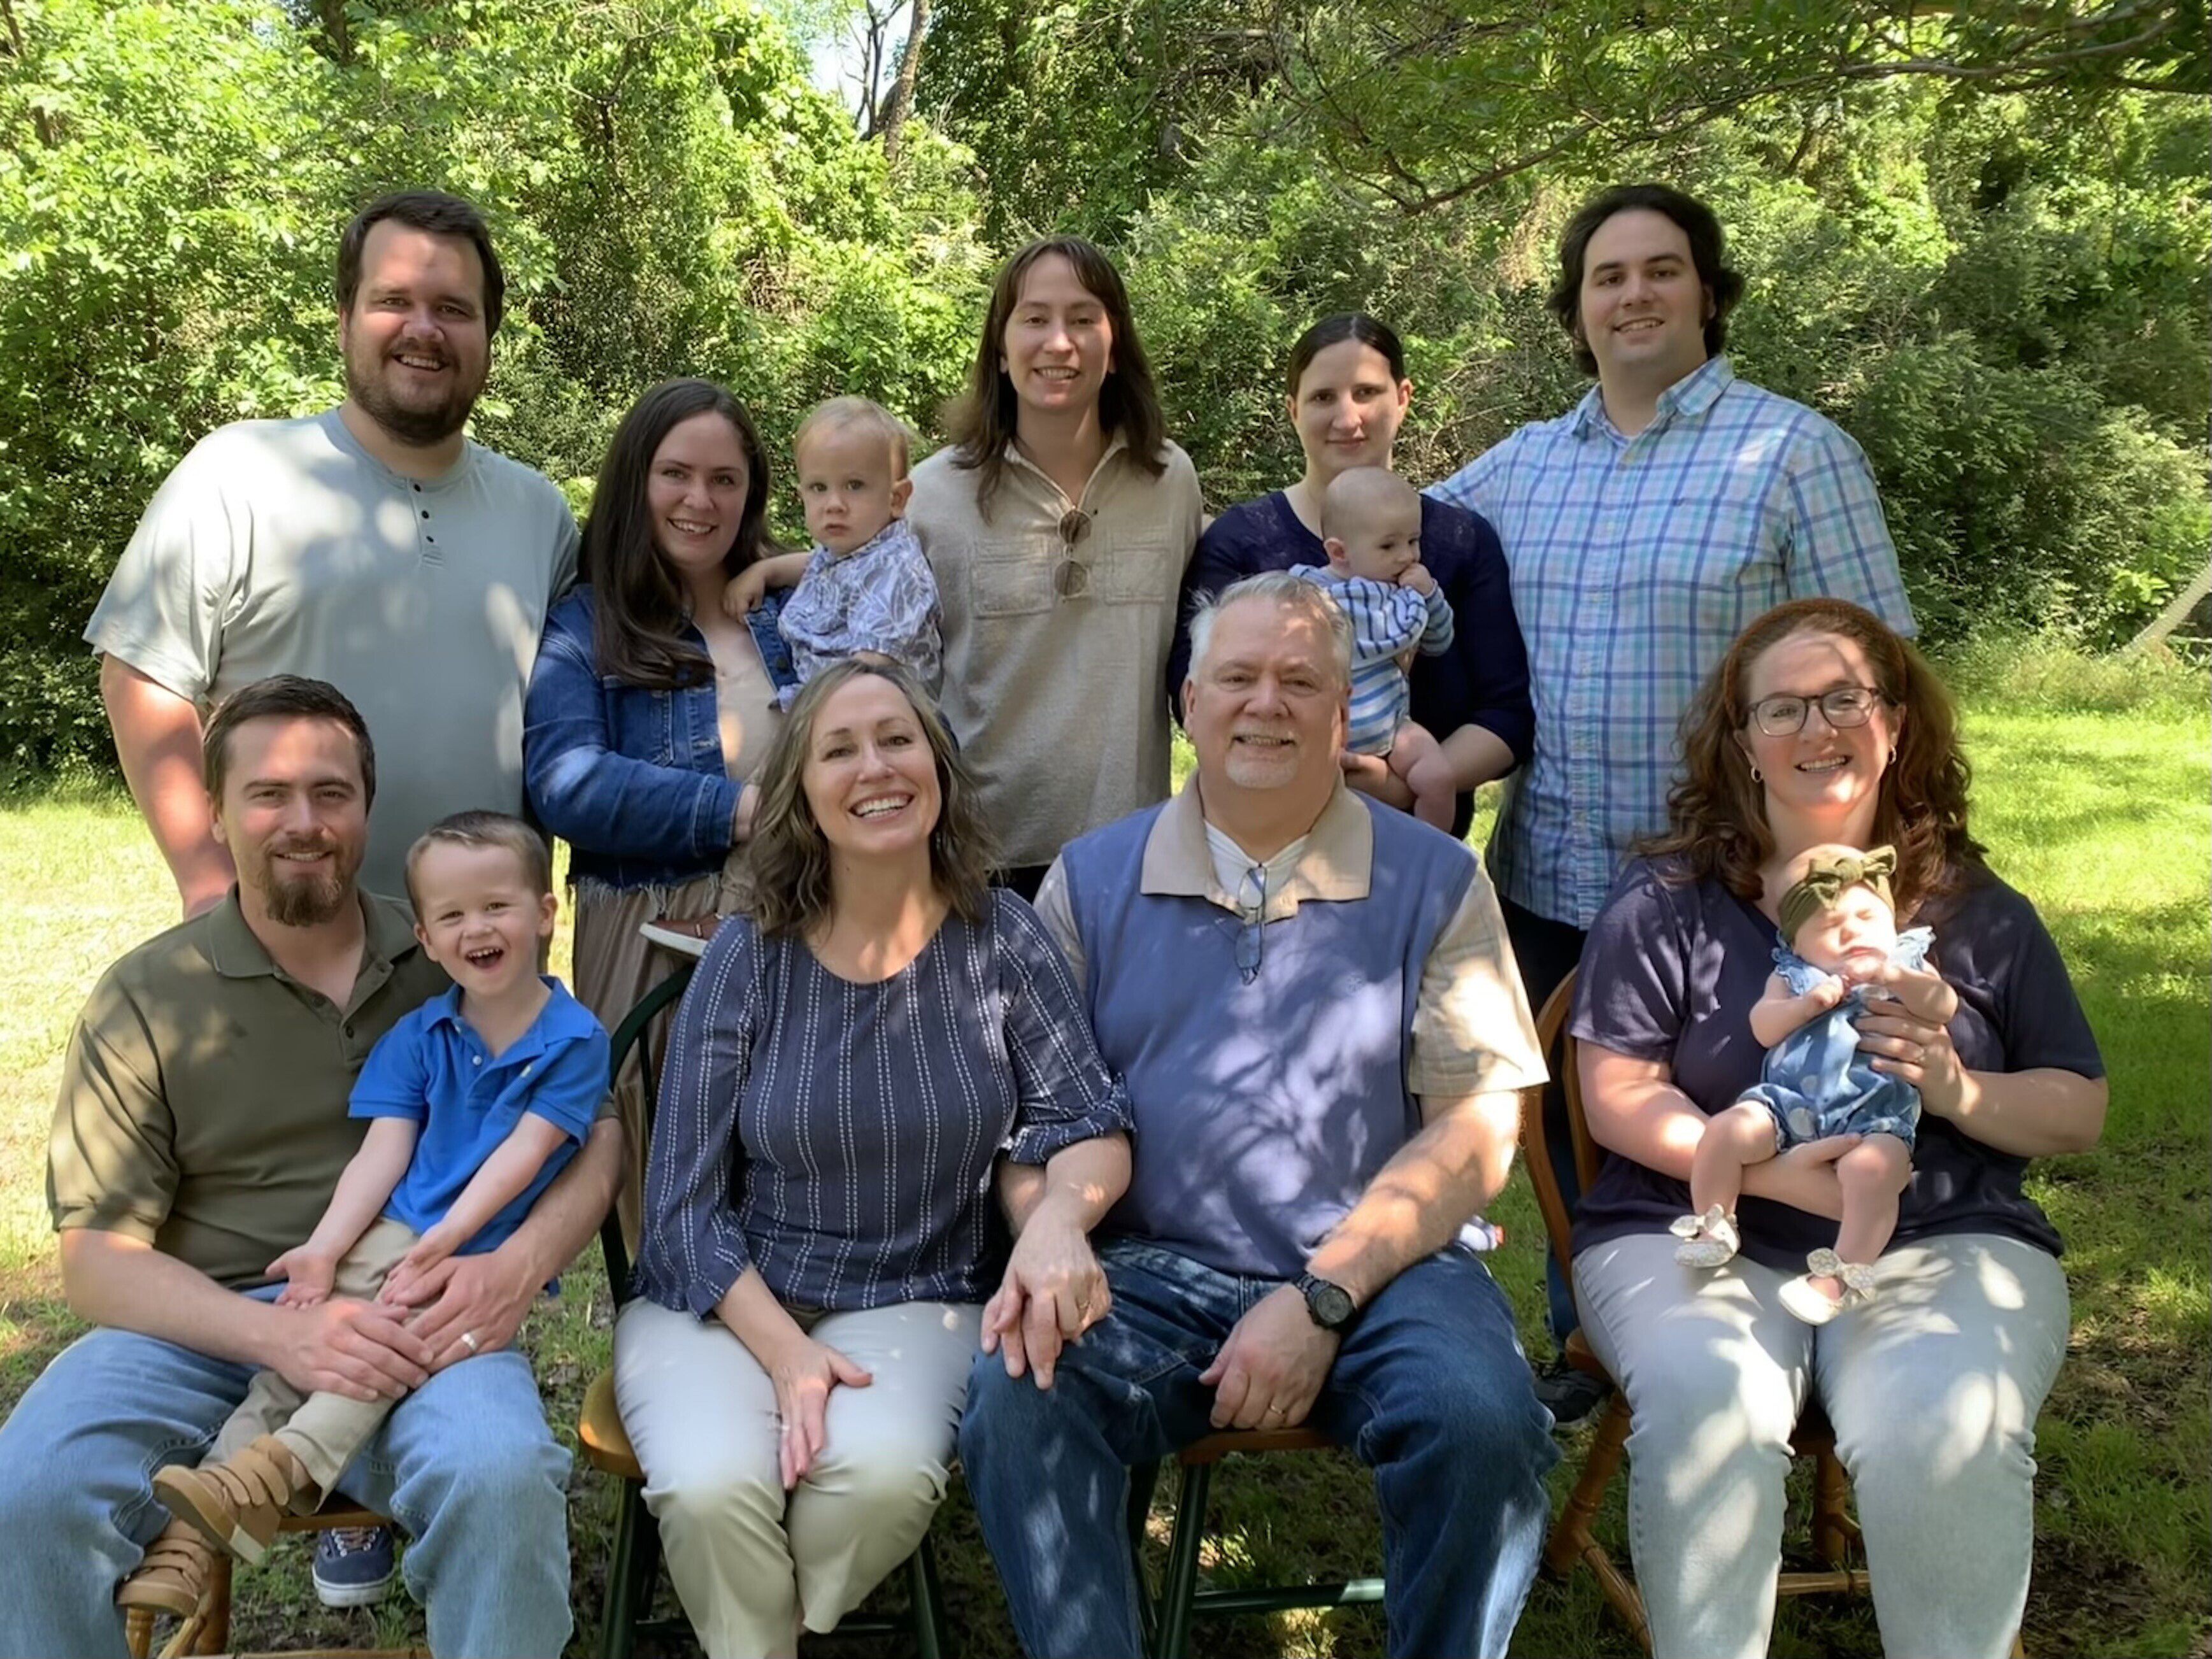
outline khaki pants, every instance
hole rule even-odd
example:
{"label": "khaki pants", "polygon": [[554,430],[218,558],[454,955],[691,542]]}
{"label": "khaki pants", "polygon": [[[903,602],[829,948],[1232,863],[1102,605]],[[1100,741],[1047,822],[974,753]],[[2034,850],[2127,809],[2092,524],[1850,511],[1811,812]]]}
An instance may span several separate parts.
{"label": "khaki pants", "polygon": [[[206,1457],[209,1462],[229,1458],[262,1436],[273,1435],[299,1459],[324,1495],[329,1492],[346,1467],[380,1426],[397,1401],[390,1400],[363,1401],[325,1391],[305,1395],[274,1370],[264,1370],[254,1376],[245,1399],[227,1421]],[[333,1295],[367,1300],[374,1297],[392,1270],[416,1243],[419,1235],[401,1222],[380,1217],[340,1261],[334,1275]]]}
{"label": "khaki pants", "polygon": [[706,1651],[714,1659],[752,1659],[793,1651],[799,1626],[826,1633],[917,1547],[945,1492],[979,1335],[980,1306],[915,1302],[819,1317],[811,1334],[872,1372],[866,1388],[836,1387],[828,1399],[825,1449],[793,1492],[782,1489],[777,1462],[780,1432],[773,1382],[750,1353],[719,1320],[671,1310],[639,1298],[622,1312],[615,1334],[615,1386],[623,1421],[646,1475],[645,1498],[658,1522],[672,1582]]}

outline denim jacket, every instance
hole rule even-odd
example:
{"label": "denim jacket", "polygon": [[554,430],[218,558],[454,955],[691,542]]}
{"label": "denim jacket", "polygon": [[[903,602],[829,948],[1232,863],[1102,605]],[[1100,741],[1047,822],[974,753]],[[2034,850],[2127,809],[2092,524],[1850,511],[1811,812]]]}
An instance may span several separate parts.
{"label": "denim jacket", "polygon": [[[640,688],[598,673],[595,661],[593,594],[580,586],[552,608],[526,694],[523,743],[526,787],[532,807],[545,827],[571,844],[573,879],[617,889],[679,883],[718,868],[732,844],[732,820],[743,786],[726,776],[714,680],[673,690]],[[748,618],[772,670],[769,641],[780,656],[784,650],[772,613]],[[704,651],[704,638],[693,630],[690,639]]]}

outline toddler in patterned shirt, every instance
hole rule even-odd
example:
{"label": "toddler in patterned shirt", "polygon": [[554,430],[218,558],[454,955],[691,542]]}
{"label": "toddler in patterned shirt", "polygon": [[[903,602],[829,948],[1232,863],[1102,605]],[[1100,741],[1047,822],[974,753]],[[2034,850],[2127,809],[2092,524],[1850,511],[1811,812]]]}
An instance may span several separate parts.
{"label": "toddler in patterned shirt", "polygon": [[1328,564],[1297,571],[1328,592],[1351,623],[1353,641],[1347,747],[1354,753],[1381,756],[1414,794],[1416,817],[1449,834],[1461,785],[1456,769],[1443,744],[1410,717],[1410,690],[1406,672],[1415,655],[1438,655],[1451,647],[1455,632],[1454,613],[1434,578],[1419,562],[1421,498],[1410,484],[1382,467],[1348,468],[1331,482],[1323,495],[1322,529]]}
{"label": "toddler in patterned shirt", "polygon": [[793,453],[805,521],[816,544],[810,554],[757,561],[727,584],[722,602],[727,613],[739,617],[762,604],[769,588],[789,586],[776,625],[790,648],[794,674],[777,677],[779,705],[787,710],[807,680],[833,662],[854,654],[895,661],[911,671],[934,696],[941,683],[940,612],[933,575],[903,512],[910,493],[908,428],[887,410],[865,397],[839,397],[822,404],[808,414],[793,439]]}

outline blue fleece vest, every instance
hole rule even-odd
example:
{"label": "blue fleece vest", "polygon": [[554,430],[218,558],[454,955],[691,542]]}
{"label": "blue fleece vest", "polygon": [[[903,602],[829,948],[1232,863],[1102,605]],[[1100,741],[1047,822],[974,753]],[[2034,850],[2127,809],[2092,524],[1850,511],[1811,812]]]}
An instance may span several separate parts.
{"label": "blue fleece vest", "polygon": [[1282,1279],[1296,1275],[1323,1235],[1350,1210],[1380,1167],[1421,1127],[1418,1106],[1406,1085],[1412,1026],[1426,957],[1462,901],[1477,866],[1470,849],[1408,817],[1353,795],[1374,821],[1374,867],[1368,897],[1351,902],[1306,899],[1296,913],[1266,925],[1256,975],[1247,984],[1237,965],[1237,938],[1248,924],[1205,897],[1142,894],[1139,882],[1146,843],[1163,807],[1148,808],[1073,842],[1062,852],[1063,877],[1085,958],[1088,1010],[1104,1059],[1127,1085],[1135,1115],[1134,1170],[1129,1191],[1106,1218],[1104,1231],[1158,1243],[1223,1272]]}

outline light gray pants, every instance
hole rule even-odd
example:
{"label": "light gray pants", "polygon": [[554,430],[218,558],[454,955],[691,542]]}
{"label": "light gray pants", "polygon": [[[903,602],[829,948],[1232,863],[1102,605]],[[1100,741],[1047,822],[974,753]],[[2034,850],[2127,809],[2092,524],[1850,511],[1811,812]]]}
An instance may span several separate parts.
{"label": "light gray pants", "polygon": [[751,1659],[793,1651],[799,1626],[826,1633],[917,1547],[945,1494],[980,1332],[979,1305],[917,1302],[821,1316],[811,1334],[867,1370],[873,1379],[866,1388],[836,1387],[828,1398],[824,1450],[795,1490],[785,1492],[779,1474],[780,1428],[773,1382],[727,1327],[636,1298],[621,1314],[615,1333],[615,1382],[619,1413],[646,1476],[645,1501],[657,1520],[677,1595],[710,1659]]}
{"label": "light gray pants", "polygon": [[[245,1399],[222,1429],[206,1461],[227,1460],[262,1436],[273,1435],[298,1457],[324,1495],[331,1492],[360,1449],[374,1437],[398,1401],[386,1398],[364,1401],[334,1393],[303,1394],[271,1369],[256,1372]],[[386,1217],[375,1220],[337,1265],[332,1295],[364,1300],[374,1298],[387,1275],[418,1240],[418,1234],[404,1224]]]}
{"label": "light gray pants", "polygon": [[2058,1262],[2044,1250],[2000,1235],[1952,1235],[1890,1248],[1876,1263],[1877,1294],[1817,1331],[1784,1310],[1776,1291],[1789,1277],[1741,1255],[1717,1271],[1679,1267],[1670,1234],[1623,1237],[1585,1249],[1574,1260],[1576,1292],[1590,1345],[1623,1388],[1632,1411],[1628,1515],[1632,1557],[1650,1623],[1655,1659],[1756,1659],[1766,1653],[1775,1602],[1790,1432],[1811,1383],[1834,1425],[1838,1454],[1853,1482],[1884,1651],[1902,1659],[2005,1659],[2021,1621],[2033,1558],[2033,1424],[2063,1356],[2069,1325],[2069,1294]]}

